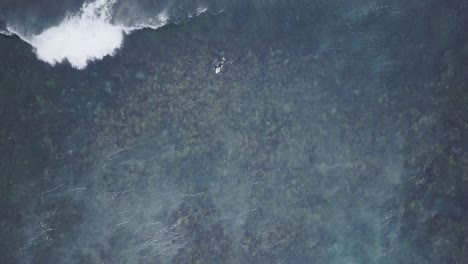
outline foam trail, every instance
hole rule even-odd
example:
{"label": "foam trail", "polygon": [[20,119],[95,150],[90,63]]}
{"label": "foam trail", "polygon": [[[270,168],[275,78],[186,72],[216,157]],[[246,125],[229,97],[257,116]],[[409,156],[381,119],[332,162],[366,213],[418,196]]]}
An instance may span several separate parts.
{"label": "foam trail", "polygon": [[0,34],[8,36],[10,36],[14,34],[10,32],[9,31],[0,29]]}

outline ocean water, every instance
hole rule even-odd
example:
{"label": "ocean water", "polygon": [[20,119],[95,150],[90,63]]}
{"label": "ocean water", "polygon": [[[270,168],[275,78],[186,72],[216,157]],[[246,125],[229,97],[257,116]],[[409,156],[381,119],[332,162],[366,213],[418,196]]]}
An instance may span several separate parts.
{"label": "ocean water", "polygon": [[468,2],[457,0],[319,0],[185,1],[115,0],[65,1],[1,0],[0,5],[0,263],[44,264],[79,263],[87,264],[186,263],[315,263],[323,264],[400,263],[468,264],[468,34]]}

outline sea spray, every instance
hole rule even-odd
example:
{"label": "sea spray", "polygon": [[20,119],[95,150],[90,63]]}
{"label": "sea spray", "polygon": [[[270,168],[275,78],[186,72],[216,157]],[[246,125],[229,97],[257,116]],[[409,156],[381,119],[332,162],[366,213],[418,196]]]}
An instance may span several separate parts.
{"label": "sea spray", "polygon": [[[0,27],[0,34],[7,35],[15,34],[32,46],[37,58],[52,65],[68,61],[73,68],[81,70],[85,68],[91,61],[101,60],[105,57],[114,55],[118,49],[122,46],[125,35],[129,34],[134,31],[145,28],[157,29],[169,23],[171,19],[170,14],[167,9],[156,10],[154,15],[150,17],[144,16],[140,19],[131,22],[127,21],[120,16],[116,17],[114,13],[118,0],[95,0],[93,1],[86,1],[77,12],[68,13],[58,25],[46,28],[37,34],[26,33],[14,26],[7,24],[5,30]],[[190,18],[197,16],[207,11],[207,7],[199,6],[196,10],[186,15]]]}
{"label": "sea spray", "polygon": [[108,55],[112,55],[122,45],[124,32],[121,27],[110,23],[112,8],[116,0],[96,0],[98,1],[84,4],[79,13],[69,15],[57,26],[49,28],[38,35],[31,38],[30,42],[34,47],[38,58],[53,65],[66,60],[75,68],[80,69],[84,69],[89,61],[99,60]]}

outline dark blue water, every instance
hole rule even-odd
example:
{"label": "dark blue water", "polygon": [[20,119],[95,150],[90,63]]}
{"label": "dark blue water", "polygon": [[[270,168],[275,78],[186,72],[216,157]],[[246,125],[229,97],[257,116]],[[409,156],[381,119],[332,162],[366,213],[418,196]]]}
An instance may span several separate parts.
{"label": "dark blue water", "polygon": [[[468,263],[468,38],[464,30],[468,25],[468,5],[463,1],[343,1],[305,1],[171,2],[169,23],[158,29],[142,29],[125,36],[122,46],[111,56],[89,62],[85,69],[77,70],[66,62],[50,65],[37,58],[33,48],[16,36],[0,36],[0,263],[402,263]],[[60,22],[67,10],[78,11],[82,3],[78,1],[38,5],[32,1],[5,1],[0,6],[4,25],[20,24],[36,33]],[[134,5],[146,15],[166,4],[141,1]],[[32,26],[16,15],[31,9],[37,22]],[[204,3],[208,10],[196,17],[182,15]],[[121,16],[133,4],[122,1],[114,7]],[[217,75],[214,68],[223,58],[227,59]]]}

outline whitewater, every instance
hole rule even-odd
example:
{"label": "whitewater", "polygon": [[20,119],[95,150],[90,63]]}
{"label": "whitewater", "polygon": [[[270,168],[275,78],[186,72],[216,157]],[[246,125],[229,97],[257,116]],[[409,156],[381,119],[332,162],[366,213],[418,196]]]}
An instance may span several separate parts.
{"label": "whitewater", "polygon": [[[118,23],[113,17],[113,9],[118,0],[95,0],[84,2],[78,12],[67,14],[63,20],[57,25],[44,29],[38,34],[29,34],[23,33],[13,26],[6,24],[6,30],[0,31],[0,34],[7,35],[14,34],[32,46],[37,58],[51,65],[67,62],[74,68],[80,70],[85,69],[89,62],[101,60],[105,57],[114,55],[118,49],[122,47],[125,35],[132,33],[133,31],[145,28],[157,29],[169,23],[169,16],[167,10],[163,10],[152,17],[147,18],[143,21],[135,21],[130,24]],[[199,7],[193,12],[186,15],[189,17],[198,16],[206,11],[207,7]]]}

